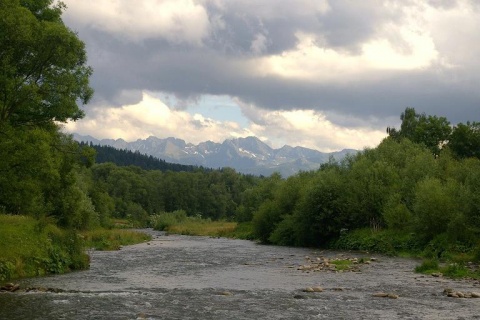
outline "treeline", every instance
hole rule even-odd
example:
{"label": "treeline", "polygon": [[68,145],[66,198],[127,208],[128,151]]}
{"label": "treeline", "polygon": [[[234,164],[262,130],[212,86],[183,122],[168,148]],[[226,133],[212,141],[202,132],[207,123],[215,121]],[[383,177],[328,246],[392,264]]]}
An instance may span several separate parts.
{"label": "treeline", "polygon": [[[4,126],[2,132],[3,138],[0,142],[0,156],[3,160],[0,164],[0,210],[5,213],[30,215],[40,219],[47,218],[55,220],[60,226],[79,229],[90,229],[100,226],[108,227],[112,218],[128,219],[137,226],[147,226],[150,215],[184,209],[188,215],[216,219],[226,219],[233,220],[237,207],[241,204],[243,192],[258,183],[261,178],[240,174],[229,168],[218,170],[201,170],[197,168],[196,172],[177,171],[145,170],[137,166],[118,166],[113,163],[95,163],[95,150],[85,145],[80,145],[56,129],[20,129]],[[118,155],[128,153],[119,150]]]}
{"label": "treeline", "polygon": [[249,175],[240,174],[229,168],[211,171],[181,172],[150,170],[144,170],[134,166],[122,167],[109,163],[95,165],[89,170],[85,170],[82,179],[84,185],[88,185],[88,193],[97,212],[102,217],[101,221],[106,221],[109,217],[129,219],[139,226],[147,226],[151,215],[179,210],[183,210],[190,216],[196,216],[216,220],[221,219],[234,220],[236,209],[241,203],[243,192],[257,184],[260,178]]}
{"label": "treeline", "polygon": [[[378,250],[386,252],[423,250],[427,249],[438,255],[451,251],[461,251],[478,250],[476,259],[480,259],[480,164],[479,156],[480,144],[480,128],[478,123],[459,124],[452,127],[446,118],[416,113],[414,109],[408,107],[401,116],[402,124],[400,129],[387,128],[389,135],[377,148],[365,150],[340,162],[331,162],[322,166],[318,171],[302,173],[285,180],[280,179],[264,181],[254,188],[245,191],[241,219],[253,221],[254,236],[264,242],[283,245],[312,246],[332,246],[340,248]],[[356,230],[368,230],[360,237],[352,237]]]}
{"label": "treeline", "polygon": [[184,165],[174,163],[170,163],[152,156],[143,154],[138,151],[133,152],[133,151],[124,149],[120,150],[110,146],[95,145],[91,143],[80,142],[80,146],[89,146],[96,151],[96,163],[105,163],[110,162],[120,166],[128,166],[132,165],[147,170],[173,171],[177,172],[182,171],[186,172],[205,171],[212,170],[200,166]]}

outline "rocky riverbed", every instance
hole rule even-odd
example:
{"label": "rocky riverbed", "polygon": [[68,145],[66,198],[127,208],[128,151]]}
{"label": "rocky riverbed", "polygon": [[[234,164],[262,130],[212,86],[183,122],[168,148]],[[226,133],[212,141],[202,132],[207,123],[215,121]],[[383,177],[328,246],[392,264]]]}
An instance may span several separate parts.
{"label": "rocky riverbed", "polygon": [[149,243],[127,247],[115,252],[92,252],[91,270],[57,276],[22,280],[10,285],[19,287],[13,292],[0,292],[0,318],[11,319],[480,319],[480,300],[476,297],[480,290],[480,282],[470,280],[454,280],[438,277],[417,274],[412,271],[420,261],[361,253],[325,251],[299,248],[266,246],[247,241],[171,235],[150,231],[155,238]]}

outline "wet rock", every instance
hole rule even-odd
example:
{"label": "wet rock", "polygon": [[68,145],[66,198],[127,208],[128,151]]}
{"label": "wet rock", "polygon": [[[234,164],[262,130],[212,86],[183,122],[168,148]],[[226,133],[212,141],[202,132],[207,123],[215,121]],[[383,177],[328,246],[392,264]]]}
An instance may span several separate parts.
{"label": "wet rock", "polygon": [[[480,293],[473,292],[469,292],[453,291],[454,290],[446,292],[446,293],[448,297],[459,298],[476,298],[480,297]],[[444,292],[445,294],[445,291]]]}
{"label": "wet rock", "polygon": [[443,274],[439,272],[437,273],[432,273],[431,275],[434,277],[439,277],[443,276]]}
{"label": "wet rock", "polygon": [[376,297],[388,297],[388,293],[382,292],[378,292],[376,293],[375,293],[371,296]]}
{"label": "wet rock", "polygon": [[451,293],[455,291],[451,288],[445,288],[443,292],[445,294]]}
{"label": "wet rock", "polygon": [[[334,258],[330,258],[320,257],[312,258],[308,256],[305,256],[306,264],[298,266],[296,270],[302,271],[306,273],[312,272],[334,272],[338,273],[345,272],[360,272],[360,264],[367,264],[371,263],[371,260],[367,260],[355,258],[346,258],[342,255],[338,255],[341,257]],[[375,260],[377,258],[370,258]]]}
{"label": "wet rock", "polygon": [[381,292],[377,292],[372,295],[374,297],[388,298],[393,299],[397,299],[400,297],[396,294],[392,293]]}
{"label": "wet rock", "polygon": [[17,284],[9,283],[5,284],[5,285],[0,287],[0,291],[9,292],[14,292],[20,289],[20,286]]}

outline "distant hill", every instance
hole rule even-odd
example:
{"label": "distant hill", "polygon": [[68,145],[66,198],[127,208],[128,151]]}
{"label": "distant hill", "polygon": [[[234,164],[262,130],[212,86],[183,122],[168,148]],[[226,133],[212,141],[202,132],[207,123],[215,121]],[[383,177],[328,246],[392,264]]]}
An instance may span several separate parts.
{"label": "distant hill", "polygon": [[202,167],[190,165],[185,165],[174,163],[170,163],[154,157],[150,155],[141,154],[139,151],[134,151],[123,149],[117,149],[111,146],[105,145],[94,145],[91,141],[90,143],[84,142],[80,142],[80,144],[89,146],[95,149],[96,153],[96,163],[102,163],[111,162],[119,166],[125,166],[134,165],[146,170],[172,171],[177,172],[183,171],[188,172],[203,170],[201,171],[210,170]]}
{"label": "distant hill", "polygon": [[127,142],[122,139],[107,139],[99,140],[89,136],[74,135],[74,140],[100,146],[108,146],[154,157],[163,160],[167,163],[174,163],[188,166],[214,168],[230,167],[241,173],[268,176],[277,171],[284,177],[290,176],[300,171],[316,170],[332,156],[335,160],[340,160],[349,154],[358,152],[352,149],[346,149],[337,152],[325,153],[315,150],[297,146],[298,147],[285,146],[275,150],[255,137],[228,139],[221,143],[217,143],[210,141],[203,142],[197,145],[187,143],[183,140],[171,137],[164,139],[157,138],[152,136],[146,139],[141,139],[131,142]]}

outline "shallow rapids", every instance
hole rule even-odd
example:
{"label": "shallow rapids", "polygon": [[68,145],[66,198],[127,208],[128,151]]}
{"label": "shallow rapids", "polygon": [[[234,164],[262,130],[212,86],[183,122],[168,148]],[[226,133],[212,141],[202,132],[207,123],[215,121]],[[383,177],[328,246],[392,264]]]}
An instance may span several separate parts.
{"label": "shallow rapids", "polygon": [[[0,319],[480,319],[480,299],[461,299],[449,298],[442,293],[446,287],[466,291],[480,291],[480,285],[472,281],[456,281],[414,274],[413,269],[420,262],[408,259],[392,258],[364,253],[351,253],[259,245],[249,241],[172,235],[148,230],[153,236],[153,240],[147,243],[126,247],[114,252],[91,251],[91,268],[85,271],[56,276],[21,280],[20,287],[51,288],[61,289],[60,293],[36,291],[0,294]],[[376,257],[377,261],[361,266],[360,272],[305,272],[297,268],[308,263],[307,256],[313,259],[317,257],[355,257],[367,259]],[[376,292],[386,292],[398,295],[397,299],[374,297]],[[305,287],[323,287],[323,292],[303,292]]]}

